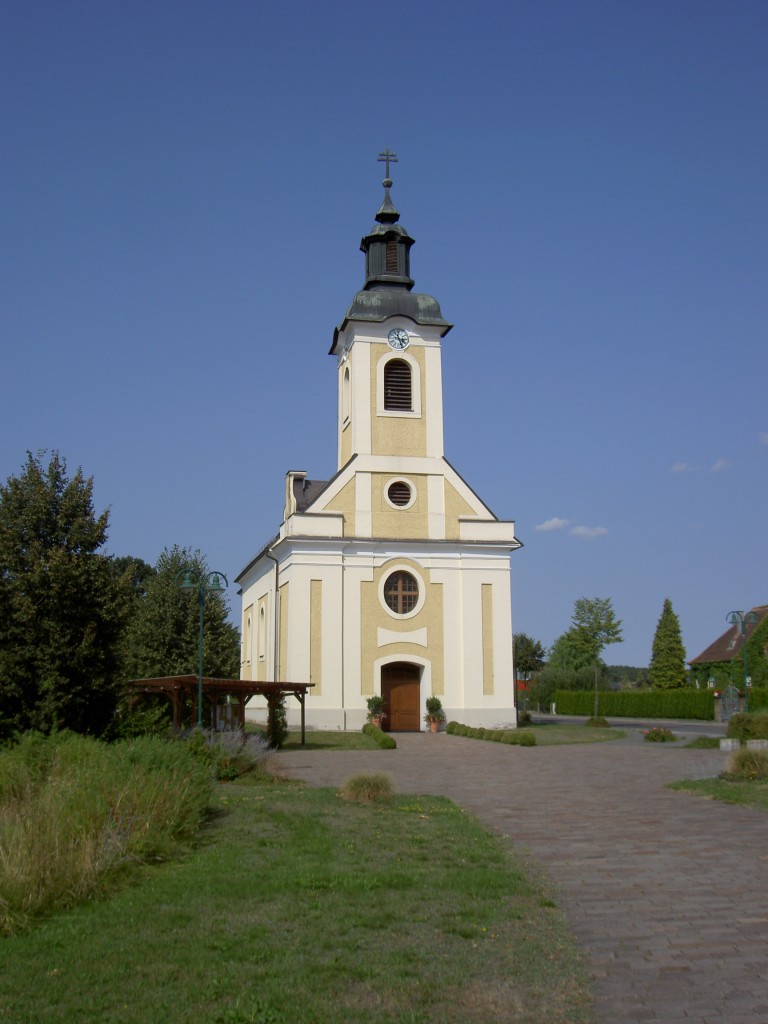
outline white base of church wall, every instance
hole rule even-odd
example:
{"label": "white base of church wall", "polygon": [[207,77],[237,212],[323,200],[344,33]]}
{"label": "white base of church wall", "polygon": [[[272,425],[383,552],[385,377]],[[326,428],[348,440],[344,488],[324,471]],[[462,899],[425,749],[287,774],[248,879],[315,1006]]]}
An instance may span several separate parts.
{"label": "white base of church wall", "polygon": [[[360,731],[367,720],[367,711],[351,709],[313,709],[307,708],[305,714],[305,728],[309,730],[330,731]],[[300,707],[289,697],[286,701],[286,712],[287,724],[291,730],[299,730],[301,723]],[[265,705],[261,707],[248,705],[245,714],[246,722],[266,724],[267,710]]]}
{"label": "white base of church wall", "polygon": [[517,718],[515,708],[511,706],[504,708],[445,708],[447,721],[456,721],[463,725],[480,728],[499,729],[512,729],[517,727]]}
{"label": "white base of church wall", "polygon": [[[305,715],[305,726],[307,730],[332,731],[360,731],[367,720],[367,710],[359,709],[307,708]],[[446,721],[456,721],[463,725],[494,729],[511,729],[517,727],[516,711],[513,706],[505,708],[445,708]],[[299,730],[301,721],[300,708],[290,697],[286,702],[287,723],[290,729]],[[248,705],[245,716],[247,722],[265,724],[267,716],[266,706],[261,707]],[[421,731],[425,731],[427,726],[423,725]]]}

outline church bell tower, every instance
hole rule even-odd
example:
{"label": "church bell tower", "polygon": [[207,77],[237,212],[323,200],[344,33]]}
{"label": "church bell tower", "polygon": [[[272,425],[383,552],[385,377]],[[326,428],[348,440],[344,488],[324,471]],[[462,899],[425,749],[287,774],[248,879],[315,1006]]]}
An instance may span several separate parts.
{"label": "church bell tower", "polygon": [[384,200],[375,217],[376,222],[359,246],[365,257],[365,281],[362,289],[356,294],[334,336],[330,352],[338,358],[339,386],[338,417],[338,469],[354,455],[389,457],[403,454],[441,459],[444,453],[442,395],[441,340],[453,326],[443,318],[438,302],[431,296],[413,292],[414,282],[410,275],[410,250],[415,241],[399,222],[400,215],[392,201],[389,162],[398,158],[387,150],[383,157],[387,162],[387,175],[383,181]]}
{"label": "church bell tower", "polygon": [[434,297],[414,291],[410,257],[414,240],[403,226],[391,196],[390,164],[398,158],[387,149],[380,157],[386,164],[383,201],[360,245],[365,257],[365,279],[335,330],[330,352],[336,361],[338,403],[337,470],[331,480],[312,480],[301,470],[286,475],[284,518],[277,537],[258,553],[238,577],[243,597],[243,678],[313,683],[306,705],[307,721],[321,728],[358,728],[365,722],[367,697],[382,695],[386,710],[385,729],[412,731],[422,729],[426,697],[439,696],[449,717],[471,725],[515,725],[509,556],[519,545],[512,521],[500,521],[444,456],[441,343],[452,328]]}

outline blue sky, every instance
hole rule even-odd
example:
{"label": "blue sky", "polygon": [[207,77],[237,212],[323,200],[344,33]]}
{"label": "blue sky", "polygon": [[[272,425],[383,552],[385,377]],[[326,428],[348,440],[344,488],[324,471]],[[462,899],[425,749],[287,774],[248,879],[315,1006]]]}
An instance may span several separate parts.
{"label": "blue sky", "polygon": [[577,597],[611,597],[626,639],[606,652],[609,663],[646,664],[663,599],[670,596],[691,658],[725,629],[727,612],[767,602],[768,406],[766,399],[768,4],[704,0],[453,2],[150,2],[4,0],[0,36],[0,340],[0,478],[19,472],[27,450],[55,449],[94,478],[97,508],[111,506],[110,552],[155,560],[165,545],[198,546],[231,580],[279,525],[287,469],[324,479],[335,471],[336,378],[330,340],[364,274],[359,244],[381,200],[379,150],[396,150],[393,197],[415,242],[411,261],[417,289],[435,295],[454,328],[443,345],[446,456],[500,518],[514,518],[525,547],[512,558],[514,627],[550,644],[567,628]]}

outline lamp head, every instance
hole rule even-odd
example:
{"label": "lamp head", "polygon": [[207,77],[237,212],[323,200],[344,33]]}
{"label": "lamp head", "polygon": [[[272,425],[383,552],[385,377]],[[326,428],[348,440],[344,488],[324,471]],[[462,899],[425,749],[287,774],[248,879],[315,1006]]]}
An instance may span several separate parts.
{"label": "lamp head", "polygon": [[179,585],[180,589],[189,590],[197,589],[198,584],[191,569],[186,569],[183,573],[182,581]]}
{"label": "lamp head", "polygon": [[217,593],[225,592],[226,587],[220,582],[222,577],[226,582],[226,577],[219,573],[214,572],[211,576],[207,588],[210,592]]}

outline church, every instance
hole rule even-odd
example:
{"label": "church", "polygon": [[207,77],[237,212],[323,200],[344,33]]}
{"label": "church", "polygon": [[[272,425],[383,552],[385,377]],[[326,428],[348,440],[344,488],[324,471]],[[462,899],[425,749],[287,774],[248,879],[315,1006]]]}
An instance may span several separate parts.
{"label": "church", "polygon": [[[306,699],[306,720],[309,728],[359,730],[366,721],[368,696],[381,695],[385,703],[384,729],[413,732],[424,728],[425,700],[437,695],[449,720],[486,727],[515,725],[510,553],[521,546],[511,520],[499,520],[444,456],[441,345],[451,329],[436,298],[415,292],[409,260],[413,243],[392,201],[389,163],[397,158],[387,150],[383,201],[360,247],[365,257],[365,280],[334,331],[330,350],[337,374],[337,473],[329,480],[311,480],[303,469],[286,474],[283,521],[277,534],[236,577],[242,599],[242,679],[312,684]],[[264,717],[257,697],[248,708],[249,717]],[[296,725],[297,710],[286,701],[289,725]]]}

